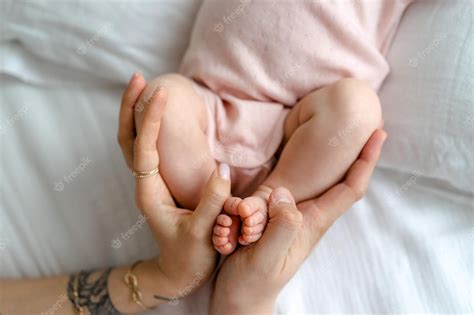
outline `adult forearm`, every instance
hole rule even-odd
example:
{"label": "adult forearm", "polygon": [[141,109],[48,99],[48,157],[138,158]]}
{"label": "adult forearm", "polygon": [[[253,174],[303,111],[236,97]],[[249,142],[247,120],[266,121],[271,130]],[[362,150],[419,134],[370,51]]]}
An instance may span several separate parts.
{"label": "adult forearm", "polygon": [[[77,314],[67,292],[69,276],[59,276],[46,278],[13,280],[0,280],[0,314],[4,315],[41,314],[58,314],[73,315]],[[154,307],[167,302],[154,298],[154,295],[169,296],[174,296],[173,290],[167,283],[166,279],[152,261],[146,261],[137,266],[134,273],[139,281],[137,286],[142,293],[143,303],[146,307]],[[124,276],[130,267],[119,267],[112,270],[104,283],[95,287],[96,291],[104,298],[106,294],[111,299],[101,299],[109,302],[121,313],[138,313],[143,309],[132,300],[129,289],[124,281]],[[88,283],[92,283],[104,274],[104,270],[99,270],[90,274]]]}
{"label": "adult forearm", "polygon": [[67,276],[56,277],[37,279],[15,280],[0,280],[0,313],[3,315],[15,314],[16,315],[39,313],[51,314],[54,312],[57,314],[68,314],[75,315],[74,310],[72,305],[69,301],[66,290],[68,280]]}

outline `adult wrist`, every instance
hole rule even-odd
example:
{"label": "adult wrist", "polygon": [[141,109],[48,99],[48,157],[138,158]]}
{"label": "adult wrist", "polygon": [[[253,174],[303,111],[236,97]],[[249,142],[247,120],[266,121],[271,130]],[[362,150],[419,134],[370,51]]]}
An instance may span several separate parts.
{"label": "adult wrist", "polygon": [[172,299],[175,297],[175,290],[167,278],[157,266],[155,260],[150,260],[142,262],[135,267],[133,273],[137,280],[137,288],[141,294],[141,299],[142,307],[132,299],[130,288],[125,284],[125,277],[131,266],[120,267],[116,268],[111,272],[109,280],[109,292],[113,305],[122,313],[135,313],[144,311],[143,306],[147,308],[154,308],[161,304],[170,302],[166,300],[155,298],[155,295]]}
{"label": "adult wrist", "polygon": [[250,303],[244,299],[238,302],[224,299],[213,299],[211,306],[210,313],[212,315],[253,315],[251,314],[260,315],[270,315],[273,313],[274,301],[260,301],[256,304],[254,303]]}
{"label": "adult wrist", "polygon": [[210,310],[210,315],[253,315],[251,314],[260,315],[271,315],[273,312],[273,308],[277,297],[269,296],[265,297],[261,294],[251,295],[241,295],[231,289],[227,290],[216,285],[211,301]]}

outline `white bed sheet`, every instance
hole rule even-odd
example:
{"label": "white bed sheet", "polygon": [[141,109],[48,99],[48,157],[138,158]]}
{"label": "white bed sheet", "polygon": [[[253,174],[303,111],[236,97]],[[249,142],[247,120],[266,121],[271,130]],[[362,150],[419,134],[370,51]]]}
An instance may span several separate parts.
{"label": "white bed sheet", "polygon": [[[133,201],[133,180],[126,168],[115,140],[117,111],[121,87],[54,88],[36,87],[2,76],[1,117],[15,117],[12,124],[3,125],[1,158],[2,198],[0,217],[1,227],[0,276],[43,276],[72,272],[79,269],[129,263],[139,258],[151,257],[158,253],[147,227],[139,229],[128,237],[124,234],[140,220]],[[335,224],[280,296],[276,312],[283,314],[349,313],[467,313],[471,311],[472,286],[472,196],[432,180],[378,168],[372,181],[367,197],[357,204]],[[173,314],[192,313],[205,313],[208,290],[204,290],[175,306],[168,306],[160,312]],[[82,163],[84,169],[73,172]]]}
{"label": "white bed sheet", "polygon": [[[94,73],[91,80],[82,79],[89,72],[71,64],[65,66],[45,60],[13,42],[4,51],[2,69],[11,74],[20,71],[23,75],[14,76],[0,75],[1,202],[0,207],[0,276],[20,277],[53,275],[73,272],[79,269],[123,264],[156,255],[158,251],[146,226],[139,228],[131,235],[126,233],[141,221],[133,201],[133,180],[126,168],[115,140],[118,105],[123,83],[122,70],[115,73],[118,79],[110,80]],[[464,314],[473,313],[473,198],[472,193],[456,188],[445,181],[380,167],[375,174],[367,195],[338,221],[281,294],[275,312],[281,314],[361,313],[379,314],[419,313]],[[165,306],[157,314],[206,314],[209,286],[174,306]],[[43,69],[62,67],[60,71],[50,71],[43,86],[38,85]]]}

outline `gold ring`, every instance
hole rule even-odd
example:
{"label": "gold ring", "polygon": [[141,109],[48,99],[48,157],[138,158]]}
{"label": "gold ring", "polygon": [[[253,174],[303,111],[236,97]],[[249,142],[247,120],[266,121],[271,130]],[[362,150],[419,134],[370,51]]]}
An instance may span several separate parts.
{"label": "gold ring", "polygon": [[158,166],[157,167],[150,171],[145,171],[141,172],[133,170],[132,171],[132,175],[137,178],[145,178],[153,176],[159,173],[159,169]]}

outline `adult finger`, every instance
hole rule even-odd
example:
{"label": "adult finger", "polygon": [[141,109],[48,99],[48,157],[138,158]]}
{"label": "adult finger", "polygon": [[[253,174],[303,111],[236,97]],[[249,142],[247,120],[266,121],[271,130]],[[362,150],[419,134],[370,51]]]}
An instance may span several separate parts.
{"label": "adult finger", "polygon": [[259,261],[272,262],[278,263],[283,261],[288,254],[288,252],[293,243],[295,238],[301,227],[303,222],[303,217],[301,213],[297,208],[294,199],[289,191],[285,188],[275,188],[269,196],[269,221],[261,239],[255,244],[256,248],[255,253],[261,257]]}
{"label": "adult finger", "polygon": [[339,216],[364,196],[370,179],[372,175],[381,152],[382,147],[387,135],[383,130],[376,130],[363,148],[359,157],[353,164],[347,173],[344,181],[334,186],[321,196],[315,199],[304,202],[298,205],[305,218],[305,224],[308,228],[305,237],[311,240],[310,244],[314,245],[324,233],[334,222]]}
{"label": "adult finger", "polygon": [[[148,172],[159,166],[159,156],[157,148],[157,144],[162,116],[166,105],[167,97],[165,90],[160,90],[152,98],[150,104],[146,107],[141,128],[138,133],[134,145],[134,158],[133,169],[138,172]],[[170,201],[170,195],[163,196],[162,193],[169,193],[160,175],[159,174],[145,178],[137,178],[136,192],[137,202],[142,210],[147,209],[155,205],[159,202]]]}
{"label": "adult finger", "polygon": [[211,176],[205,188],[201,199],[193,214],[195,228],[204,232],[203,234],[211,233],[217,217],[221,212],[225,202],[230,195],[230,189],[231,185],[230,178],[230,169],[227,164],[221,163]]}
{"label": "adult finger", "polygon": [[119,118],[119,122],[117,139],[128,167],[131,169],[133,165],[133,146],[135,138],[134,110],[134,106],[139,98],[146,85],[146,83],[142,75],[137,72],[131,78],[127,87],[122,96]]}

